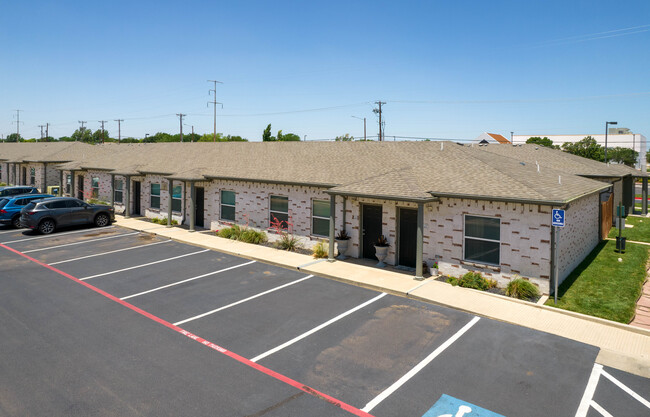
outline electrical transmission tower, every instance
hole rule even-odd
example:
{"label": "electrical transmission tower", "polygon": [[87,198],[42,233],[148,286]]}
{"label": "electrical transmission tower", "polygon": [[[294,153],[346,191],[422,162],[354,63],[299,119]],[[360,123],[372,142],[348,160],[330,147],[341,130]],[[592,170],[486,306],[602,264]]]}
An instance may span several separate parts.
{"label": "electrical transmission tower", "polygon": [[40,127],[41,133],[41,142],[43,139],[43,127],[44,129],[45,125],[37,125]]}
{"label": "electrical transmission tower", "polygon": [[214,89],[210,89],[208,94],[213,93],[214,95],[214,99],[212,102],[208,102],[208,107],[211,103],[214,107],[214,125],[213,142],[216,142],[216,130],[217,122],[216,111],[217,107],[215,106],[220,103],[223,109],[223,104],[219,102],[216,101],[216,87],[217,83],[222,84],[224,84],[222,82],[214,80],[208,80],[208,82],[210,82],[214,83]]}
{"label": "electrical transmission tower", "polygon": [[118,122],[118,144],[121,143],[121,122],[125,120],[122,119],[115,119],[113,120]]}
{"label": "electrical transmission tower", "polygon": [[380,141],[384,141],[384,121],[382,121],[382,105],[387,103],[386,102],[378,101],[374,103],[378,105],[378,108],[373,109],[373,112],[379,116],[379,135],[378,140]]}
{"label": "electrical transmission tower", "polygon": [[16,119],[17,119],[15,123],[16,123],[17,129],[17,142],[20,138],[19,127],[21,122],[20,121],[19,115],[22,110],[18,110],[17,108],[16,113]]}
{"label": "electrical transmission tower", "polygon": [[102,120],[98,122],[102,123],[101,124],[102,128],[102,143],[104,143],[105,139],[105,135],[104,124],[108,121],[104,121]]}

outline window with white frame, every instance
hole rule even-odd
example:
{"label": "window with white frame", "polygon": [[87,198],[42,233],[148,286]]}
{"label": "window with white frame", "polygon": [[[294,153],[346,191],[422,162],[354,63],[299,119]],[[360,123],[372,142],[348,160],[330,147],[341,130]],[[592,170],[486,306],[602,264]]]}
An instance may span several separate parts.
{"label": "window with white frame", "polygon": [[221,201],[220,199],[221,211],[220,218],[223,220],[232,221],[234,222],[236,217],[235,204],[236,203],[235,196],[235,192],[233,191],[222,190],[221,193]]}
{"label": "window with white frame", "polygon": [[35,185],[35,168],[31,167],[33,168],[30,168],[30,185],[33,186]]}
{"label": "window with white frame", "polygon": [[494,218],[465,215],[464,240],[464,259],[485,264],[500,265],[500,218]]}
{"label": "window with white frame", "polygon": [[181,212],[182,210],[182,187],[181,185],[177,185],[172,188],[172,210],[176,212]]}
{"label": "window with white frame", "polygon": [[115,179],[114,186],[114,201],[117,203],[123,203],[123,180],[121,179]]}
{"label": "window with white frame", "polygon": [[99,178],[97,177],[92,177],[91,180],[91,197],[96,199],[99,195]]}
{"label": "window with white frame", "polygon": [[159,209],[160,207],[160,184],[158,183],[151,183],[150,186],[150,207],[155,209]]}
{"label": "window with white frame", "polygon": [[330,200],[312,200],[312,234],[318,236],[329,236],[330,214]]}
{"label": "window with white frame", "polygon": [[72,180],[72,176],[71,174],[67,174],[66,177],[66,193],[69,194],[71,193]]}
{"label": "window with white frame", "polygon": [[282,196],[270,195],[270,215],[269,220],[271,225],[275,223],[280,222],[281,228],[286,229],[288,228],[288,197]]}

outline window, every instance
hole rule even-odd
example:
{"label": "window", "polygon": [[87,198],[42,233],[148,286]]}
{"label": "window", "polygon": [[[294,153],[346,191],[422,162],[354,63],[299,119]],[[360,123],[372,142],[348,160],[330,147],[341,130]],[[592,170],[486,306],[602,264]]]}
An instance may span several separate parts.
{"label": "window", "polygon": [[96,199],[99,195],[99,178],[97,177],[92,177],[91,180],[91,197]]}
{"label": "window", "polygon": [[48,209],[55,209],[66,208],[67,206],[66,201],[64,200],[57,200],[59,201],[55,201],[44,204]]}
{"label": "window", "polygon": [[152,208],[159,209],[160,207],[160,184],[158,183],[152,183],[151,186],[151,200],[150,207]]}
{"label": "window", "polygon": [[320,236],[329,236],[330,214],[330,201],[326,200],[312,200],[312,234]]}
{"label": "window", "polygon": [[221,190],[221,219],[224,220],[235,221],[235,192],[231,191]]}
{"label": "window", "polygon": [[172,210],[176,212],[181,212],[182,210],[182,186],[178,185],[179,186],[174,186],[172,190]]}
{"label": "window", "polygon": [[464,259],[470,261],[474,261],[487,264],[499,265],[500,261],[500,218],[495,218],[481,217],[465,215],[464,242]]}
{"label": "window", "polygon": [[66,206],[66,207],[71,208],[75,208],[82,207],[84,203],[82,201],[76,200],[65,200]]}
{"label": "window", "polygon": [[280,221],[282,226],[281,227],[285,229],[288,228],[288,197],[270,195],[270,225],[276,221]]}
{"label": "window", "polygon": [[34,186],[35,184],[35,168],[31,167],[33,168],[30,168],[30,185]]}
{"label": "window", "polygon": [[117,203],[123,203],[123,180],[121,179],[115,179],[114,188],[114,201]]}
{"label": "window", "polygon": [[72,175],[71,174],[67,174],[66,179],[66,193],[69,194],[71,193]]}

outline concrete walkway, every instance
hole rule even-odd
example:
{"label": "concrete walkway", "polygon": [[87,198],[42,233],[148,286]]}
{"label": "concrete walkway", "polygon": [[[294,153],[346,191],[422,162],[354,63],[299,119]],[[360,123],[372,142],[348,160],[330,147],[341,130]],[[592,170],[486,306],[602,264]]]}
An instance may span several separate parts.
{"label": "concrete walkway", "polygon": [[116,216],[116,225],[153,234],[183,242],[279,266],[298,269],[306,273],[326,277],[351,284],[450,307],[485,317],[553,334],[599,347],[598,363],[650,378],[650,329],[635,327],[606,320],[475,290],[452,286],[429,278],[424,281],[415,281],[408,275],[384,269],[380,269],[343,261],[332,262],[317,260],[310,256],[275,249],[216,237],[213,233],[193,233],[178,227],[167,228],[144,220]]}

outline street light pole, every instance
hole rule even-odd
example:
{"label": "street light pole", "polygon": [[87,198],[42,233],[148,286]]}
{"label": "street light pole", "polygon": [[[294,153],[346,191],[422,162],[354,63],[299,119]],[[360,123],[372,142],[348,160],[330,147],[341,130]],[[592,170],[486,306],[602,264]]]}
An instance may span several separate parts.
{"label": "street light pole", "polygon": [[368,140],[367,139],[366,134],[366,117],[362,118],[355,116],[350,116],[357,119],[365,121],[364,122],[364,141]]}
{"label": "street light pole", "polygon": [[608,137],[608,125],[617,125],[617,122],[606,122],[605,137],[605,144],[604,157],[605,161],[603,162],[607,163],[607,155],[608,143],[607,145]]}

